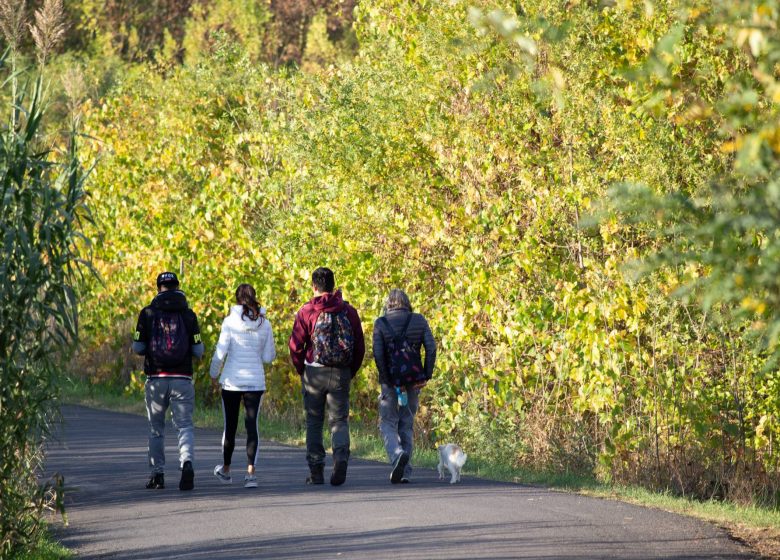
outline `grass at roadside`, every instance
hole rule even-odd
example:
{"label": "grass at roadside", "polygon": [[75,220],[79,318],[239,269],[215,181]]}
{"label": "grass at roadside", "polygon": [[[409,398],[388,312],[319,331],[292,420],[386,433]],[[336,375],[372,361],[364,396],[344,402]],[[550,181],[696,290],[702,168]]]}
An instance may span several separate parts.
{"label": "grass at roadside", "polygon": [[[601,482],[592,477],[570,473],[554,473],[524,469],[496,463],[483,459],[473,450],[469,450],[469,461],[464,472],[468,475],[494,480],[546,486],[552,489],[577,492],[594,497],[620,500],[643,506],[652,507],[695,517],[712,522],[727,529],[733,537],[743,541],[760,554],[768,558],[780,558],[780,511],[757,507],[747,507],[719,501],[699,501],[664,493],[654,492],[640,487],[612,485]],[[70,381],[63,386],[63,402],[145,415],[143,396],[129,395],[100,386],[91,385],[82,381]],[[287,444],[300,446],[304,444],[302,414],[294,418],[261,418],[261,434],[263,438]],[[375,426],[357,424],[352,422],[350,428],[353,456],[380,461],[387,461]],[[211,407],[196,407],[194,421],[197,427],[222,429],[222,410],[215,404]],[[415,449],[414,464],[419,467],[434,468],[439,460],[434,449]]]}
{"label": "grass at roadside", "polygon": [[69,550],[60,544],[44,529],[40,540],[36,543],[27,551],[15,557],[15,560],[70,560],[75,558],[75,555]]}

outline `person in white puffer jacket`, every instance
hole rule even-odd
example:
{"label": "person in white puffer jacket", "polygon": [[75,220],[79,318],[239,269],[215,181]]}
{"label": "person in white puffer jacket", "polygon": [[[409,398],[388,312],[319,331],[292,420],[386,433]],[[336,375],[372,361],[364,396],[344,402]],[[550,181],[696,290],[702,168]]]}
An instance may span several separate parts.
{"label": "person in white puffer jacket", "polygon": [[232,482],[230,470],[241,401],[244,403],[247,438],[246,448],[248,463],[243,485],[247,488],[257,488],[255,469],[259,448],[258,416],[261,399],[266,389],[263,363],[271,363],[276,355],[272,328],[265,315],[265,310],[258,305],[254,288],[248,284],[241,284],[236,291],[236,303],[222,324],[219,340],[211,362],[210,375],[214,382],[219,378],[223,406],[224,428],[222,441],[223,464],[215,466],[214,475],[223,483],[228,484]]}

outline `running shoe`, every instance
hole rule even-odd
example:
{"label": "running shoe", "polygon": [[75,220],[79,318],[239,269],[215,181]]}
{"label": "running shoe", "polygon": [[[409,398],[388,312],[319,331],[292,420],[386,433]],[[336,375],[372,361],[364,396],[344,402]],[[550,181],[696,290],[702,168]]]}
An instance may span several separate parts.
{"label": "running shoe", "polygon": [[223,465],[217,465],[214,469],[213,474],[221,483],[226,484],[232,484],[232,477],[230,472],[223,472]]}

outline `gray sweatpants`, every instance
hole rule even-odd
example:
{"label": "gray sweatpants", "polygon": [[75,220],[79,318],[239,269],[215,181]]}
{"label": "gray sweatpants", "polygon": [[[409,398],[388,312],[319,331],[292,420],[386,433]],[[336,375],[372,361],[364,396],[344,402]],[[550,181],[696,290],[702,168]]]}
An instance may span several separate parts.
{"label": "gray sweatpants", "polygon": [[388,458],[391,464],[402,452],[407,453],[410,459],[405,468],[403,476],[409,478],[412,472],[411,460],[413,449],[413,434],[414,418],[419,406],[419,389],[411,389],[407,391],[408,405],[399,408],[397,395],[394,387],[382,384],[379,399],[379,428]]}
{"label": "gray sweatpants", "polygon": [[334,462],[347,462],[350,454],[350,440],[348,420],[349,416],[349,396],[351,381],[351,372],[348,368],[306,366],[302,379],[303,385],[303,397],[306,416],[306,436],[307,462],[311,466],[324,464],[326,454],[323,444],[323,432],[324,416],[327,408]]}
{"label": "gray sweatpants", "polygon": [[194,403],[194,386],[191,380],[182,378],[151,378],[146,380],[145,389],[145,397],[149,426],[149,434],[148,451],[149,463],[152,473],[163,473],[165,465],[164,440],[165,432],[165,421],[166,411],[170,405],[172,413],[174,426],[178,431],[178,440],[180,467],[187,461],[193,461],[194,455],[194,430],[192,418]]}

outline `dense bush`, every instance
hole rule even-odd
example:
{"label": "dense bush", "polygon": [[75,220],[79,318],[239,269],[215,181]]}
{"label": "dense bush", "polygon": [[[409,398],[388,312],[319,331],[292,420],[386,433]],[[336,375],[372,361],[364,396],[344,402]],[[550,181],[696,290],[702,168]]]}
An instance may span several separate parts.
{"label": "dense bush", "polygon": [[[128,382],[136,364],[123,352],[135,314],[153,295],[154,274],[168,267],[183,271],[183,286],[203,324],[207,347],[212,344],[237,282],[254,282],[274,326],[280,351],[285,347],[294,312],[309,296],[309,271],[323,263],[332,267],[345,294],[370,327],[390,287],[403,286],[430,321],[441,347],[436,379],[426,390],[420,417],[424,440],[456,438],[473,451],[540,468],[571,469],[696,495],[775,502],[778,479],[775,445],[777,405],[774,375],[767,373],[727,302],[706,309],[670,296],[707,271],[707,265],[677,261],[637,280],[625,274],[624,265],[657,252],[675,232],[659,238],[656,222],[624,222],[619,211],[583,228],[615,183],[643,183],[651,193],[706,198],[711,178],[732,173],[733,157],[723,146],[722,121],[694,113],[696,107],[715,106],[751,68],[750,57],[737,47],[727,48],[728,27],[679,20],[682,4],[650,10],[630,2],[609,6],[539,0],[524,3],[516,17],[492,11],[494,2],[367,0],[357,7],[355,28],[361,48],[354,59],[306,73],[276,70],[255,63],[237,35],[215,34],[207,52],[165,72],[145,65],[131,65],[111,92],[88,109],[85,123],[101,161],[93,180],[95,262],[105,284],[89,282],[82,287],[84,324],[89,336],[78,366],[97,382]],[[298,411],[297,381],[282,352],[269,377],[269,414]],[[357,379],[353,412],[360,419],[374,419],[376,379],[370,360]],[[213,399],[202,366],[196,379],[202,399]],[[694,75],[695,92],[683,89]]]}
{"label": "dense bush", "polygon": [[[347,44],[351,38],[352,13],[357,0],[85,0],[67,2],[66,44],[71,50],[87,52],[98,57],[116,53],[128,61],[147,61],[157,64],[173,60],[180,62],[186,57],[198,56],[205,45],[207,51],[214,33],[225,33],[242,41],[254,60],[263,60],[275,66],[290,64],[300,65],[307,51],[310,28],[318,16],[323,16],[326,22],[327,38],[332,44]],[[38,8],[44,0],[27,0],[31,8]]]}
{"label": "dense bush", "polygon": [[[12,557],[40,540],[42,510],[51,508],[63,511],[63,478],[55,474],[49,481],[42,480],[43,443],[57,414],[58,381],[77,336],[78,316],[74,286],[90,241],[81,234],[83,221],[88,219],[84,187],[86,173],[78,158],[75,133],[78,118],[74,112],[66,135],[48,133],[43,124],[47,88],[43,79],[44,67],[64,35],[62,3],[57,0],[45,0],[35,14],[34,23],[28,25],[23,2],[0,2],[0,35],[8,47],[0,60],[4,80],[0,89],[0,99],[6,100],[0,132],[0,288],[0,497],[0,558]],[[34,71],[23,66],[25,41],[34,44],[38,66]]]}

